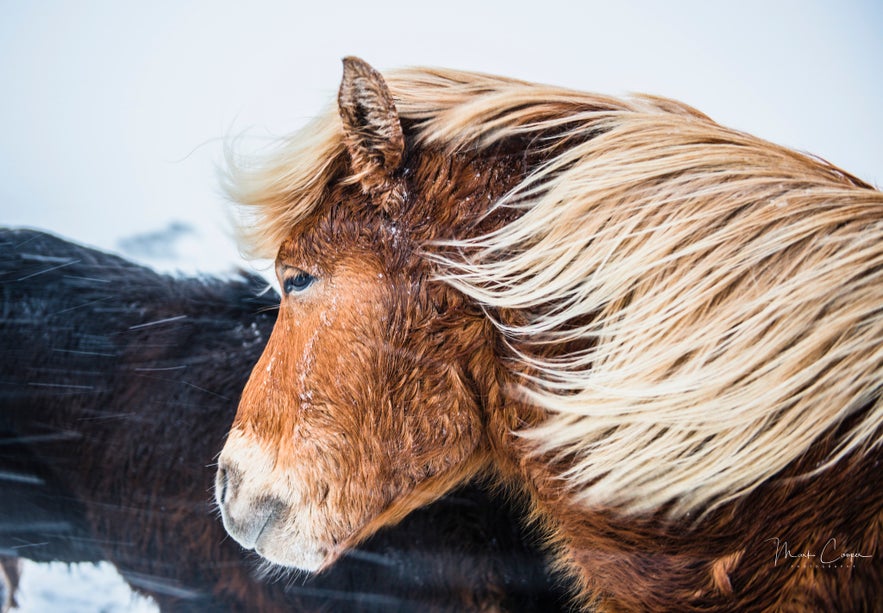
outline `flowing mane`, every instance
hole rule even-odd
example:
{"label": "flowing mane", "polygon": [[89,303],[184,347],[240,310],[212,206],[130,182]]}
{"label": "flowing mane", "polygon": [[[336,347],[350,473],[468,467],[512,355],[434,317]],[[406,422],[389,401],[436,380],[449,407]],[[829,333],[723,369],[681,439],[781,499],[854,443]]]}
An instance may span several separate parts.
{"label": "flowing mane", "polygon": [[[253,252],[274,257],[282,294],[278,321],[245,389],[218,465],[215,493],[228,534],[272,563],[313,571],[325,568],[365,538],[477,476],[511,489],[529,519],[539,526],[552,563],[572,576],[579,605],[604,610],[817,610],[873,608],[883,571],[878,561],[883,523],[883,402],[883,194],[826,162],[724,127],[686,105],[648,95],[619,99],[472,73],[414,69],[382,75],[358,58],[346,58],[336,106],[262,156],[240,158],[231,151],[227,190],[246,212],[245,237]],[[783,563],[792,551],[806,552],[807,564]]]}
{"label": "flowing mane", "polygon": [[[879,289],[883,284],[883,196],[865,183],[823,161],[721,126],[692,108],[670,100],[646,96],[619,99],[473,73],[431,69],[411,69],[384,74],[410,144],[456,152],[479,152],[513,140],[537,154],[520,183],[488,208],[514,210],[511,222],[479,236],[457,237],[426,246],[425,256],[437,266],[437,276],[493,314],[514,309],[527,315],[517,322],[492,317],[512,356],[530,366],[518,390],[507,392],[550,412],[539,426],[519,432],[544,459],[569,461],[559,476],[583,505],[609,507],[625,515],[661,511],[675,517],[709,509],[750,492],[802,456],[820,436],[845,424],[819,471],[851,453],[866,451],[882,442],[883,319]],[[230,154],[227,190],[233,200],[247,206],[251,225],[246,230],[251,253],[273,257],[289,233],[323,206],[329,183],[346,177],[347,150],[337,109],[332,107],[266,156],[248,160]],[[579,348],[550,355],[540,348],[552,344]],[[836,312],[836,322],[817,325],[828,312]]]}
{"label": "flowing mane", "polygon": [[[505,139],[544,134],[551,130],[572,127],[577,134],[581,129],[602,129],[605,123],[624,113],[659,115],[667,112],[704,118],[699,112],[678,102],[647,96],[626,100],[465,71],[411,68],[384,73],[402,120],[413,124],[415,144],[436,145],[450,151],[480,150]],[[227,148],[224,189],[232,201],[256,209],[249,211],[243,229],[243,243],[249,255],[274,259],[279,246],[292,229],[318,209],[324,200],[329,182],[346,171],[346,151],[343,128],[335,105],[331,105],[299,131],[274,143],[270,151],[260,155],[239,157],[232,145]]]}

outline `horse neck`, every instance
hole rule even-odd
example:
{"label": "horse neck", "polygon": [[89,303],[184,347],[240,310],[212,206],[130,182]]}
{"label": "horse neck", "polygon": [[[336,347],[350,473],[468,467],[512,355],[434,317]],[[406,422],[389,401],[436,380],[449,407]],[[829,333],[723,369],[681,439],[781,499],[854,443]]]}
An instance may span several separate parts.
{"label": "horse neck", "polygon": [[[690,519],[672,520],[662,512],[642,516],[620,515],[612,509],[582,505],[561,477],[570,468],[567,457],[557,459],[531,452],[529,441],[515,432],[540,424],[548,413],[519,400],[513,391],[523,375],[504,368],[499,358],[484,397],[493,469],[500,484],[520,494],[526,504],[528,523],[545,536],[546,546],[556,559],[555,567],[573,579],[575,603],[606,602],[610,596],[630,610],[644,609],[648,601],[658,603],[661,609],[676,610],[688,602],[714,610],[735,610],[747,607],[755,596],[772,609],[803,593],[811,603],[812,569],[797,574],[789,591],[783,592],[781,582],[770,572],[770,537],[792,538],[793,551],[818,549],[833,536],[868,555],[877,555],[883,503],[883,473],[879,472],[880,449],[855,451],[835,467],[810,479],[801,478],[812,472],[836,447],[840,432],[850,427],[848,422],[823,435],[803,458],[786,469],[781,477],[691,523]],[[879,585],[879,570],[870,564],[844,570],[850,580],[835,579],[829,588],[836,598],[855,603],[854,610],[863,608],[867,595],[844,588],[852,580]],[[750,580],[760,582],[757,593],[746,591],[734,595],[732,583]],[[638,569],[652,567],[655,573],[647,574]],[[493,362],[488,355],[480,359]]]}

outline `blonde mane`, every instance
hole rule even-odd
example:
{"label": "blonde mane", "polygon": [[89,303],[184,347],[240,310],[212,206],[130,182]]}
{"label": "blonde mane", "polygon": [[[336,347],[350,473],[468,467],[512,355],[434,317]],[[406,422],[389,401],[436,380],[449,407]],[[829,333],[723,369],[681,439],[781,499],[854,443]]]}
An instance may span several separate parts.
{"label": "blonde mane", "polygon": [[[414,69],[384,75],[401,117],[414,125],[418,145],[475,151],[517,136],[547,152],[546,160],[495,206],[516,207],[522,214],[492,234],[444,243],[445,256],[429,254],[439,264],[439,277],[492,312],[512,308],[531,315],[523,325],[494,322],[529,374],[523,377],[519,397],[549,411],[550,417],[536,429],[520,432],[539,454],[567,460],[568,470],[560,476],[578,502],[634,514],[666,510],[679,517],[744,495],[803,455],[822,433],[833,431],[861,408],[866,412],[840,433],[835,450],[818,469],[881,443],[883,343],[883,194],[827,163],[720,126],[693,109],[670,100],[641,96],[618,99],[466,72]],[[331,108],[271,153],[252,162],[230,156],[227,189],[232,198],[253,211],[247,238],[253,253],[273,257],[280,243],[321,204],[329,182],[345,178],[346,156],[336,109]],[[570,342],[585,349],[548,359],[537,347]]]}

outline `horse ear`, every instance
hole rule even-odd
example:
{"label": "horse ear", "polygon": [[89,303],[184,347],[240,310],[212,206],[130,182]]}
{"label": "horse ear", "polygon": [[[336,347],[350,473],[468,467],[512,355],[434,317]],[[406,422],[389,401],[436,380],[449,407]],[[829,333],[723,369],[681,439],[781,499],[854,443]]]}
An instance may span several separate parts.
{"label": "horse ear", "polygon": [[366,192],[384,188],[392,174],[400,167],[404,152],[404,138],[397,110],[385,81],[380,74],[363,60],[348,56],[343,61],[343,76],[338,97],[338,107],[344,130],[344,138],[351,160],[354,172],[359,178]]}

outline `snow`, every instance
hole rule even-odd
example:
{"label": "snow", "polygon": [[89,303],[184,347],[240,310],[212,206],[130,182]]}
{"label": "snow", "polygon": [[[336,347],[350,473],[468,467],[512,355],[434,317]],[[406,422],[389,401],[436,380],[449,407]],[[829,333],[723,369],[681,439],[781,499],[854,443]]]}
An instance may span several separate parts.
{"label": "snow", "polygon": [[133,592],[110,563],[88,564],[67,564],[59,562],[40,564],[24,560],[20,585],[16,597],[20,613],[46,613],[52,611],[70,613],[152,613],[160,610],[151,599]]}

